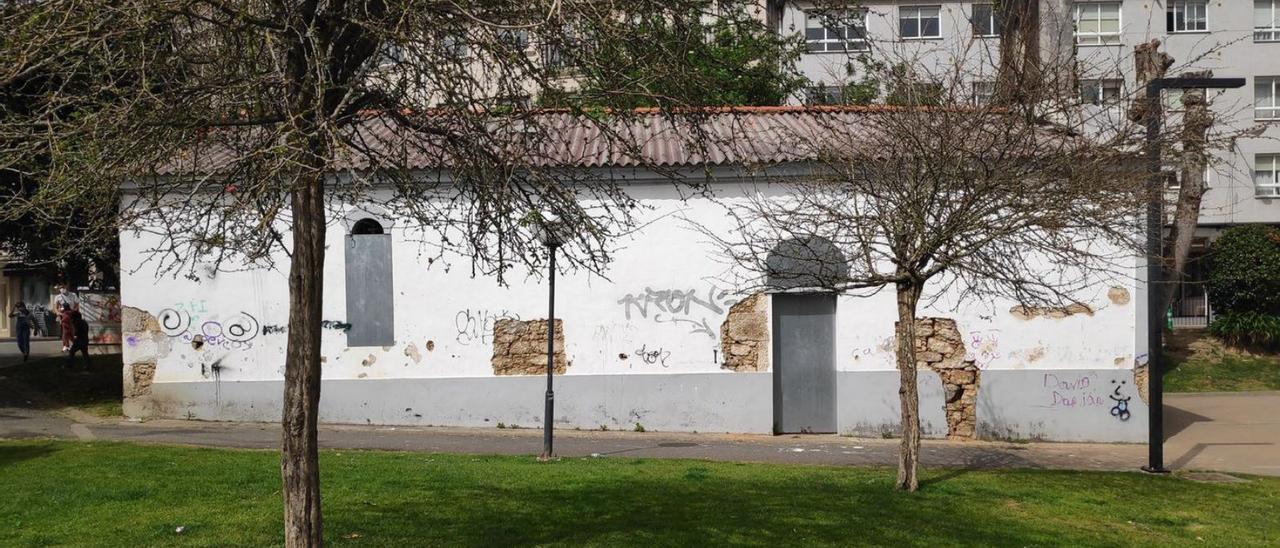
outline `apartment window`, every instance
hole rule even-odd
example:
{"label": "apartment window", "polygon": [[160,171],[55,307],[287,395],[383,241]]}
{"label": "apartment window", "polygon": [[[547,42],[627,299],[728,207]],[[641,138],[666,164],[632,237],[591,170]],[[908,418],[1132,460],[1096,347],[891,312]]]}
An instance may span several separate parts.
{"label": "apartment window", "polygon": [[1121,2],[1085,2],[1075,4],[1075,36],[1077,45],[1097,45],[1120,44],[1121,16]]}
{"label": "apartment window", "polygon": [[998,36],[1000,27],[999,20],[995,9],[995,5],[990,3],[974,3],[972,7],[971,19],[973,32],[974,36],[987,37],[991,37]]}
{"label": "apartment window", "polygon": [[805,103],[809,105],[837,105],[843,103],[843,91],[841,86],[826,85],[821,84],[812,86],[806,89]]}
{"label": "apartment window", "polygon": [[441,37],[441,46],[446,54],[455,58],[467,58],[470,54],[470,47],[466,34],[447,34]]}
{"label": "apartment window", "polygon": [[831,52],[864,51],[869,49],[866,34],[866,22],[867,12],[863,10],[845,10],[839,11],[807,12],[805,35],[807,51],[812,53]]}
{"label": "apartment window", "polygon": [[[1172,191],[1180,190],[1182,186],[1183,176],[1182,170],[1178,169],[1163,169],[1162,174],[1165,184],[1166,189]],[[1212,170],[1211,166],[1205,165],[1202,177],[1203,186],[1207,187],[1210,183]]]}
{"label": "apartment window", "polygon": [[508,46],[521,51],[526,50],[529,45],[529,33],[527,29],[519,28],[516,29],[506,28],[499,30],[498,36],[500,41]]}
{"label": "apartment window", "polygon": [[995,82],[989,81],[979,81],[973,83],[972,90],[972,100],[975,105],[985,105],[990,104],[994,96],[996,87]]}
{"label": "apartment window", "polygon": [[1114,104],[1120,100],[1122,92],[1123,84],[1121,79],[1081,79],[1079,83],[1080,99],[1083,104],[1100,105]]}
{"label": "apartment window", "polygon": [[1274,41],[1280,41],[1280,5],[1280,0],[1254,0],[1254,40],[1259,42]]}
{"label": "apartment window", "polygon": [[1255,119],[1262,120],[1269,120],[1280,119],[1280,102],[1277,98],[1277,89],[1280,85],[1280,77],[1271,76],[1269,77],[1255,77],[1254,93],[1255,113]]}
{"label": "apartment window", "polygon": [[899,9],[899,34],[902,39],[923,39],[940,37],[940,6],[904,6]]}
{"label": "apartment window", "polygon": [[1167,21],[1167,33],[1203,32],[1207,31],[1207,10],[1208,4],[1207,0],[1169,0],[1166,11]]}
{"label": "apartment window", "polygon": [[1260,197],[1280,197],[1280,154],[1260,154],[1255,156],[1254,176],[1255,188],[1255,194]]}

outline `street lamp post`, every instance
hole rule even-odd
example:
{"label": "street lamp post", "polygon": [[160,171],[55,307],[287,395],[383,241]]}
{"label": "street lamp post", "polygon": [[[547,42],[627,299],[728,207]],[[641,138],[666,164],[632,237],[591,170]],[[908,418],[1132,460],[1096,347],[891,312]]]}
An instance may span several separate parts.
{"label": "street lamp post", "polygon": [[555,301],[556,252],[562,243],[560,239],[558,222],[552,220],[544,226],[539,225],[539,239],[548,250],[548,274],[549,286],[547,332],[547,352],[545,406],[544,413],[544,448],[539,460],[549,460],[554,457],[553,446],[553,429],[554,395],[553,383],[554,375]]}
{"label": "street lamp post", "polygon": [[1168,473],[1163,460],[1164,427],[1163,422],[1163,367],[1162,345],[1165,317],[1163,291],[1164,274],[1162,245],[1163,235],[1163,180],[1161,176],[1161,151],[1159,135],[1162,123],[1160,92],[1165,89],[1220,89],[1239,88],[1245,85],[1245,78],[1159,78],[1150,80],[1146,86],[1146,149],[1149,195],[1147,208],[1146,235],[1148,302],[1148,329],[1149,463],[1141,468],[1148,473]]}

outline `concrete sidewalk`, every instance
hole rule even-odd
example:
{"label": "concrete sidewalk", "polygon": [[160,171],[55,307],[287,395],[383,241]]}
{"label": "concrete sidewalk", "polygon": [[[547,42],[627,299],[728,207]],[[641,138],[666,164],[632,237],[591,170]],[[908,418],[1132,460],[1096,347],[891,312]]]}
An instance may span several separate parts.
{"label": "concrete sidewalk", "polygon": [[[556,433],[556,454],[565,457],[622,457],[681,458],[780,463],[867,466],[896,466],[898,440],[852,438],[830,435],[780,436],[754,435],[612,432],[561,430]],[[1166,466],[1178,470],[1206,470],[1280,476],[1280,391],[1224,394],[1168,394],[1166,412],[1169,437],[1166,446]],[[71,409],[50,410],[51,403],[18,387],[0,385],[0,438],[52,438],[268,449],[279,448],[279,424],[156,420],[143,423],[99,419]],[[925,440],[922,449],[923,465],[962,468],[1015,468],[1135,471],[1146,462],[1146,445],[1117,444],[960,442]],[[542,448],[541,430],[521,429],[321,425],[320,438],[322,448],[362,449],[481,454],[538,455]]]}
{"label": "concrete sidewalk", "polygon": [[1258,391],[1250,392],[1188,393],[1165,394],[1166,443],[1165,448],[1166,466],[1172,469],[1218,470],[1263,475],[1280,476],[1280,391]]}

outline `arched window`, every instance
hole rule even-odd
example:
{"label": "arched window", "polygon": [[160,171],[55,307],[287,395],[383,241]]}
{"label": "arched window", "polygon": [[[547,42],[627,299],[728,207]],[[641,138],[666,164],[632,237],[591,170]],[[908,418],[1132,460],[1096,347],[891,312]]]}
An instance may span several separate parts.
{"label": "arched window", "polygon": [[351,325],[347,330],[347,346],[389,346],[394,344],[394,310],[392,264],[392,236],[386,233],[383,223],[373,218],[364,217],[352,224],[345,244],[346,322]]}
{"label": "arched window", "polygon": [[846,256],[832,241],[821,237],[809,235],[790,239],[780,242],[772,249],[766,259],[767,286],[772,290],[806,289],[817,291],[835,289],[848,280],[849,268]]}
{"label": "arched window", "polygon": [[363,218],[355,223],[351,230],[351,235],[380,235],[385,233],[382,224],[376,220],[371,218]]}

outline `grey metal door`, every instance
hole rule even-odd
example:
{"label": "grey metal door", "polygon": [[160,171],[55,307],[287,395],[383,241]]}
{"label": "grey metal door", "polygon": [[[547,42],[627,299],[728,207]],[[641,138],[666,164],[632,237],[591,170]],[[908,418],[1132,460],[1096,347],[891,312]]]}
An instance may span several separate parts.
{"label": "grey metal door", "polygon": [[836,431],[835,325],[836,296],[829,294],[774,294],[772,298],[773,333],[774,429],[776,433],[827,433]]}
{"label": "grey metal door", "polygon": [[385,234],[346,235],[346,322],[350,324],[347,334],[348,346],[389,346],[394,344],[394,313],[392,263],[392,236]]}

